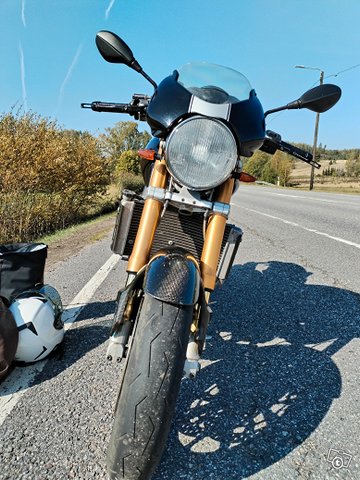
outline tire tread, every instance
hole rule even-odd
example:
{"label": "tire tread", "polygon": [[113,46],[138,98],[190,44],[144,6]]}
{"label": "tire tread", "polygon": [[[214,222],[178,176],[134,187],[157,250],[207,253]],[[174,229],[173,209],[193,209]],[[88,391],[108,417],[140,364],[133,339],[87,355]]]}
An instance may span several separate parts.
{"label": "tire tread", "polygon": [[192,307],[183,307],[168,304],[145,295],[138,321],[136,335],[133,340],[117,404],[113,429],[111,436],[107,458],[108,474],[111,480],[148,480],[159,463],[169,430],[181,381],[192,314]]}

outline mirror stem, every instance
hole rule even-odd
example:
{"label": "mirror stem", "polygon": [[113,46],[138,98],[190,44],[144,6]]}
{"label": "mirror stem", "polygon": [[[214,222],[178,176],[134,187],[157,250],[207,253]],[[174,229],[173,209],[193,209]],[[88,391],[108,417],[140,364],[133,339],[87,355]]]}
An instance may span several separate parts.
{"label": "mirror stem", "polygon": [[284,106],[280,107],[266,111],[264,114],[264,116],[266,119],[267,115],[287,109],[287,106]]}
{"label": "mirror stem", "polygon": [[157,89],[157,85],[158,86],[154,80],[150,77],[141,69],[139,72],[141,75],[153,85],[155,89]]}
{"label": "mirror stem", "polygon": [[266,119],[266,117],[267,115],[280,111],[292,109],[297,109],[301,108],[301,102],[298,100],[296,100],[284,106],[273,109],[266,111],[264,115]]}

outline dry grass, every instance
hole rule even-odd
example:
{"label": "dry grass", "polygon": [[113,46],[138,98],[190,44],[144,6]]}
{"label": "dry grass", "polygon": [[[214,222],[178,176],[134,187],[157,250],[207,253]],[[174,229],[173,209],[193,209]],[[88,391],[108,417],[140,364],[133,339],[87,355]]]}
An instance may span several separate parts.
{"label": "dry grass", "polygon": [[[357,182],[355,178],[346,177],[339,177],[323,175],[324,170],[330,167],[340,170],[345,170],[346,160],[338,160],[330,166],[330,161],[326,160],[321,162],[321,167],[319,170],[315,169],[314,190],[339,193],[353,193],[357,194],[360,193],[360,178]],[[296,161],[290,179],[290,183],[296,188],[308,190],[309,188],[311,167],[303,162],[299,161]]]}
{"label": "dry grass", "polygon": [[[294,168],[291,175],[291,178],[295,178],[310,177],[311,167],[304,162],[300,161],[294,161]],[[338,160],[331,165],[329,160],[321,160],[321,169],[315,169],[315,175],[322,175],[325,169],[326,169],[330,166],[334,168],[340,170],[345,170],[346,160]]]}
{"label": "dry grass", "polygon": [[87,242],[96,241],[103,238],[105,234],[108,234],[108,228],[96,228],[94,233],[90,237],[87,235],[89,230],[92,230],[92,227],[99,225],[115,218],[117,212],[112,212],[102,215],[101,217],[97,217],[90,220],[84,221],[79,224],[73,225],[67,228],[63,229],[59,229],[52,233],[35,239],[36,241],[40,241],[52,246],[62,242],[66,243],[72,236],[83,236]]}

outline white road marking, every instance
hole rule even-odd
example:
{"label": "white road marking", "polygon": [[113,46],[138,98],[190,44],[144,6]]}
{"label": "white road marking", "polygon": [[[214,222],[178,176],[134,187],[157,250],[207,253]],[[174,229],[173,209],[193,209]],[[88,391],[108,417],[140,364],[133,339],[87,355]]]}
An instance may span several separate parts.
{"label": "white road marking", "polygon": [[359,207],[360,203],[351,202],[339,200],[333,200],[316,197],[311,197],[304,195],[287,194],[283,193],[271,192],[263,192],[272,195],[287,197],[294,198],[299,198],[304,200],[308,200],[316,202],[321,202],[337,204],[342,205],[349,205]]}
{"label": "white road marking", "polygon": [[245,207],[241,207],[233,203],[232,206],[246,210],[263,216],[283,222],[285,224],[290,225],[321,236],[324,236],[332,240],[360,249],[360,244],[355,243],[342,238],[333,236],[321,231],[315,230],[317,229],[308,228],[297,223],[272,215],[256,210]]}
{"label": "white road marking", "polygon": [[274,195],[287,197],[304,199],[305,200],[319,201],[329,203],[343,203],[336,200],[331,200],[313,197],[304,196],[300,195],[286,194],[282,193],[268,192],[269,194]]}
{"label": "white road marking", "polygon": [[96,273],[83,288],[75,297],[70,304],[67,305],[66,309],[63,314],[63,320],[65,324],[65,330],[69,329],[71,325],[79,314],[82,309],[88,302],[92,297],[96,291],[106,278],[110,272],[115,266],[120,259],[119,255],[112,254],[109,258],[105,263]]}
{"label": "white road marking", "polygon": [[[47,362],[47,359],[26,367],[16,367],[6,380],[0,385],[0,427],[18,402],[24,393],[28,390],[36,375],[43,370]],[[63,317],[65,324],[65,330],[68,330],[86,304],[87,304],[97,290],[120,259],[118,255],[112,254],[105,263],[95,274],[64,310]]]}

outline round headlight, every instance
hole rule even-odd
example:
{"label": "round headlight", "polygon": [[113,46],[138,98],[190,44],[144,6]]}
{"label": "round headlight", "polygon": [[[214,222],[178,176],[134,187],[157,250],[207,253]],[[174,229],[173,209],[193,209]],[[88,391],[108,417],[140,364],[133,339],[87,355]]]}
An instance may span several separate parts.
{"label": "round headlight", "polygon": [[236,165],[238,155],[236,142],[233,135],[228,127],[219,120],[196,116],[182,122],[174,130],[167,141],[166,151],[167,165],[170,172],[181,185],[193,190],[206,190],[220,185],[230,176]]}

